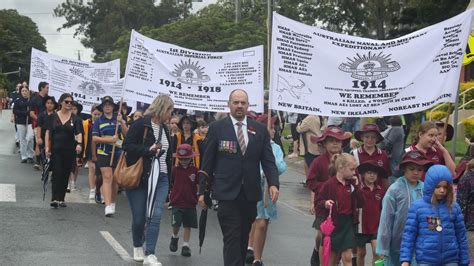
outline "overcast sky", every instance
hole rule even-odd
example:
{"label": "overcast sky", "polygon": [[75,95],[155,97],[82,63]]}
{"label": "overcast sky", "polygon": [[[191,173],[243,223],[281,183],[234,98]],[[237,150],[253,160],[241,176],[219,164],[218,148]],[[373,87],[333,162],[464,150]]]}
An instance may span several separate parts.
{"label": "overcast sky", "polygon": [[[15,9],[22,15],[28,16],[37,24],[39,31],[48,43],[46,44],[48,52],[70,58],[78,59],[78,50],[83,61],[92,61],[92,49],[86,49],[80,42],[80,36],[75,38],[73,37],[74,29],[64,29],[59,32],[56,30],[65,22],[65,18],[53,17],[53,9],[65,0],[0,0],[0,9]],[[203,3],[193,3],[194,9],[199,9],[207,4],[216,2],[218,0],[204,0]]]}

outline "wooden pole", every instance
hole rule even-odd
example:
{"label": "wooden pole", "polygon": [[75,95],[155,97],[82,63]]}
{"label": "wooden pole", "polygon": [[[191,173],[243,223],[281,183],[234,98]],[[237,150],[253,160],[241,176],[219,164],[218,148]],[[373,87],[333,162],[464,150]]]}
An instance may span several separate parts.
{"label": "wooden pole", "polygon": [[[115,131],[114,136],[118,134],[118,128],[119,124],[118,119],[118,115],[121,114],[123,99],[123,97],[121,97],[118,113],[117,117],[117,121],[115,127]],[[116,148],[115,143],[113,145],[111,157],[110,162],[110,166],[112,167],[114,159],[115,149]],[[122,119],[124,119],[123,116]]]}
{"label": "wooden pole", "polygon": [[[272,1],[274,0],[267,0],[267,84],[269,84],[270,80],[270,67],[271,47],[271,42],[272,20]],[[269,187],[267,182],[267,186],[264,186],[264,208],[268,208],[268,201]],[[268,105],[267,115],[268,119],[267,120],[267,128],[269,132],[271,128],[271,110],[269,106]]]}

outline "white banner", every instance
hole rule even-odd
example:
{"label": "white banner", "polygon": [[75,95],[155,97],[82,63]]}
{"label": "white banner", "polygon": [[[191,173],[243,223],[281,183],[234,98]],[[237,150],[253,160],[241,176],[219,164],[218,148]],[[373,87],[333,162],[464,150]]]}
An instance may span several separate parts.
{"label": "white banner", "polygon": [[263,112],[263,84],[264,80],[263,65],[263,45],[246,49],[227,52],[203,52],[188,49],[151,39],[136,32],[132,31],[125,76],[125,98],[136,99],[138,105],[151,103],[158,94],[167,94],[173,99],[176,108],[195,110],[222,112],[228,112],[227,104],[230,91],[237,89],[243,89],[249,94],[250,109],[259,112]]}
{"label": "white banner", "polygon": [[[114,97],[117,92],[117,87],[120,77],[120,61],[119,59],[104,63],[91,63],[70,59],[40,51],[36,49],[32,48],[30,75],[29,84],[31,90],[37,91],[39,82],[45,81],[49,83],[49,95],[54,96],[57,101],[62,93],[73,93],[74,98],[85,103],[90,102],[95,104],[97,97],[109,95]],[[84,112],[89,113],[91,104],[84,105],[84,106]]]}
{"label": "white banner", "polygon": [[429,108],[438,103],[455,101],[460,76],[461,64],[471,26],[472,11],[469,10],[453,18],[396,39],[380,41],[334,33],[300,23],[274,13],[273,18],[270,89],[270,109],[300,113],[332,116],[353,117],[387,116],[418,112]]}
{"label": "white banner", "polygon": [[[107,96],[111,96],[117,104],[120,100],[122,95],[124,79],[120,79],[119,81],[108,83],[95,82],[78,78],[74,78],[71,82],[69,93],[73,95],[74,100],[83,105],[83,113],[90,114],[91,108],[94,104],[100,104],[103,97]],[[132,108],[135,108],[136,103],[130,101],[124,100],[128,106],[132,106]]]}

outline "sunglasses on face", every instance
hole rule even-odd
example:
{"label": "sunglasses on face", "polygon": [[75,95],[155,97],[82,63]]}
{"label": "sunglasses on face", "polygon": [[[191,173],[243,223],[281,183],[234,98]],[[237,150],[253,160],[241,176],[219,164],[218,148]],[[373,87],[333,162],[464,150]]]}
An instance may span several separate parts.
{"label": "sunglasses on face", "polygon": [[70,100],[64,100],[63,102],[66,104],[71,104],[74,102]]}

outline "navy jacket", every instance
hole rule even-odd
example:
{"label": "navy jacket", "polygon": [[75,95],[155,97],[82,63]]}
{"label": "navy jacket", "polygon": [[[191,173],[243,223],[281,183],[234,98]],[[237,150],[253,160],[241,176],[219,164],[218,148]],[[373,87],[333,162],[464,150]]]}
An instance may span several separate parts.
{"label": "navy jacket", "polygon": [[[459,205],[454,203],[451,211],[444,202],[432,206],[431,199],[434,191],[437,185],[442,181],[446,181],[452,185],[452,175],[449,169],[443,165],[433,165],[427,172],[424,185],[423,198],[415,201],[412,205],[409,211],[403,235],[400,252],[400,262],[411,262],[414,251],[416,255],[416,260],[418,264],[442,265],[450,263],[457,263],[460,265],[469,265],[469,258],[466,231],[462,214]],[[441,233],[434,229],[434,227],[429,225],[429,217],[440,217]]]}
{"label": "navy jacket", "polygon": [[29,104],[29,98],[20,97],[15,100],[14,105],[13,112],[15,116],[15,124],[23,125],[27,125],[26,124],[28,120],[28,124],[32,124],[32,120],[29,116],[28,108]]}
{"label": "navy jacket", "polygon": [[[242,155],[232,121],[229,116],[223,119],[210,124],[206,140],[201,168],[204,171],[209,175],[212,180],[212,197],[217,200],[233,200],[237,198],[242,187],[247,200],[250,201],[260,201],[262,197],[260,165],[261,165],[269,186],[274,186],[279,187],[279,180],[277,168],[275,164],[275,160],[271,146],[269,133],[264,125],[253,120],[247,119],[248,137],[249,139],[245,155]],[[200,194],[204,194],[205,184],[205,178],[200,178]],[[228,145],[232,142],[232,146]]]}
{"label": "navy jacket", "polygon": [[[149,149],[156,141],[151,124],[151,116],[147,115],[139,119],[132,124],[125,137],[124,145],[124,149],[127,153],[126,154],[126,159],[127,165],[131,165],[135,163],[141,157],[143,157],[143,169],[142,180],[147,180],[150,172],[152,160],[152,154],[150,154]],[[160,124],[163,128],[163,136],[166,136],[170,145],[167,152],[167,156],[166,160],[168,175],[169,177],[171,174],[171,160],[172,156],[170,136],[169,131],[165,124]],[[145,130],[148,130],[145,141],[143,139],[144,134]]]}

